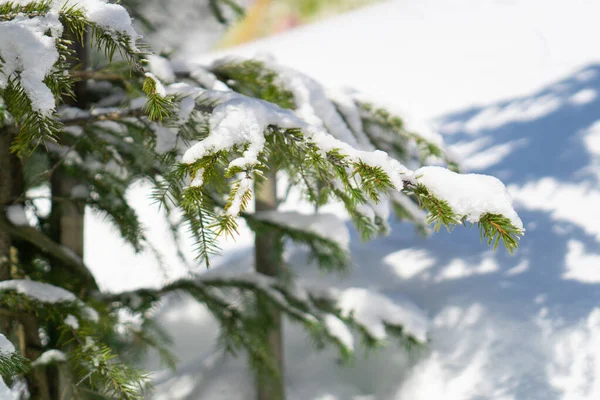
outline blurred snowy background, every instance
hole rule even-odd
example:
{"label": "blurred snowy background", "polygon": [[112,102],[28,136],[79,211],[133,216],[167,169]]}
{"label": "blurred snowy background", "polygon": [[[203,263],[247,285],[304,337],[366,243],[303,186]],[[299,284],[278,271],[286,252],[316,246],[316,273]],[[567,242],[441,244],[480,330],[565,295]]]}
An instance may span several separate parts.
{"label": "blurred snowy background", "polygon": [[[279,62],[306,73],[331,87],[354,87],[421,124],[429,124],[441,133],[466,171],[496,175],[507,184],[528,232],[514,257],[479,244],[476,230],[460,229],[419,238],[411,225],[392,222],[392,234],[365,244],[354,234],[351,240],[354,271],[349,277],[326,276],[305,265],[299,249],[287,255],[302,280],[326,282],[342,288],[367,288],[373,302],[378,293],[400,301],[408,297],[430,317],[432,342],[425,351],[408,352],[394,345],[345,366],[338,366],[335,351],[314,352],[305,335],[289,326],[286,332],[286,379],[290,400],[433,400],[492,399],[507,400],[600,399],[600,179],[600,46],[599,1],[583,0],[387,0],[314,22],[299,15],[284,22],[290,26],[311,23],[235,48],[210,50],[241,41],[238,33],[216,31],[203,6],[189,0],[169,2],[164,10],[145,13],[161,29],[147,35],[148,40],[181,58],[206,62],[220,54],[272,54]],[[155,372],[158,399],[247,399],[254,389],[244,360],[225,357],[214,347],[218,328],[202,306],[173,297],[160,311],[162,320],[173,336],[180,361],[178,372],[163,371],[153,360],[148,363]],[[154,244],[163,252],[169,270],[161,269],[151,254],[135,255],[99,217],[86,213],[86,259],[103,288],[118,290],[154,285],[202,269],[179,261],[142,182],[129,192]],[[214,268],[250,269],[252,236],[245,232],[236,243],[226,242]],[[174,6],[186,18],[174,19],[168,12]],[[272,30],[283,30],[272,18]],[[290,202],[283,207],[291,209],[298,207]]]}

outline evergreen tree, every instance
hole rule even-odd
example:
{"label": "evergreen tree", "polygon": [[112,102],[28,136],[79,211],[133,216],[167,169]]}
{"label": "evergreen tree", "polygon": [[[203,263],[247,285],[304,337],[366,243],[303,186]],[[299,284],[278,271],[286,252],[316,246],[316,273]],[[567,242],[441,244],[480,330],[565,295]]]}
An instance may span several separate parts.
{"label": "evergreen tree", "polygon": [[[148,375],[133,365],[143,350],[156,348],[169,366],[174,363],[165,334],[153,319],[155,305],[168,293],[183,292],[206,305],[221,326],[223,343],[229,352],[245,352],[257,374],[259,399],[284,399],[281,318],[287,318],[303,326],[319,346],[336,345],[345,361],[352,356],[351,332],[360,335],[368,346],[377,346],[383,337],[332,293],[321,293],[305,288],[284,272],[282,253],[287,240],[306,245],[320,269],[334,272],[346,269],[350,258],[343,244],[315,228],[319,207],[332,202],[342,203],[364,240],[386,232],[389,205],[397,216],[422,225],[451,228],[458,224],[478,224],[481,238],[497,246],[501,240],[512,253],[524,229],[501,182],[492,177],[458,174],[442,167],[419,167],[427,162],[456,167],[445,155],[439,137],[410,132],[401,119],[353,93],[330,93],[312,79],[269,60],[222,59],[209,67],[179,64],[175,70],[167,59],[150,54],[141,43],[124,8],[101,0],[0,1],[0,204],[0,329],[19,351],[0,335],[0,376],[35,399],[84,398],[140,399],[149,386]],[[130,183],[142,177],[155,185],[155,196],[167,213],[175,240],[186,230],[195,239],[197,260],[208,267],[222,235],[236,236],[240,218],[256,233],[256,273],[200,275],[172,282],[161,288],[109,294],[101,289],[82,259],[83,213],[87,207],[103,212],[135,250],[148,247],[141,224],[124,194]],[[277,184],[285,182],[316,208],[314,216],[278,212]],[[421,328],[391,316],[381,322],[388,334],[410,343],[427,341]],[[105,59],[87,64],[77,45],[93,45]],[[216,6],[220,13],[233,2],[224,0]],[[430,212],[423,220],[419,207]]]}

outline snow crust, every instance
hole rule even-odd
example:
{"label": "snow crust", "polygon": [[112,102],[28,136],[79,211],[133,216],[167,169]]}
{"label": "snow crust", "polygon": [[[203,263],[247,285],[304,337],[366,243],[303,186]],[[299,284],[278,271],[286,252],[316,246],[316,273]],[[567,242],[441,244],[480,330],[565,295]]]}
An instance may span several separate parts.
{"label": "snow crust", "polygon": [[77,300],[74,294],[62,288],[46,283],[36,281],[19,279],[17,280],[9,280],[0,282],[0,290],[12,290],[44,303],[49,303],[72,302]]}
{"label": "snow crust", "polygon": [[294,229],[310,232],[337,243],[343,249],[348,249],[350,242],[350,233],[344,221],[336,215],[330,213],[304,214],[294,211],[262,211],[255,213],[255,218],[266,220],[283,225],[288,226]]}
{"label": "snow crust", "polygon": [[415,171],[416,180],[426,186],[431,193],[438,198],[446,201],[456,214],[459,222],[465,216],[468,222],[476,223],[485,213],[500,214],[508,218],[517,229],[524,229],[522,221],[512,207],[512,200],[504,184],[495,177],[477,174],[459,174],[438,166],[426,166]]}
{"label": "snow crust", "polygon": [[304,125],[292,112],[280,108],[270,103],[257,99],[253,99],[234,93],[222,93],[215,92],[205,94],[216,100],[222,100],[221,104],[217,105],[212,114],[209,121],[210,127],[210,133],[208,137],[190,148],[183,156],[183,162],[190,164],[196,160],[218,151],[231,149],[236,146],[248,145],[247,149],[243,152],[243,156],[233,161],[229,167],[248,168],[258,164],[258,157],[264,146],[265,142],[264,132],[269,125],[275,125],[285,128],[297,128]]}

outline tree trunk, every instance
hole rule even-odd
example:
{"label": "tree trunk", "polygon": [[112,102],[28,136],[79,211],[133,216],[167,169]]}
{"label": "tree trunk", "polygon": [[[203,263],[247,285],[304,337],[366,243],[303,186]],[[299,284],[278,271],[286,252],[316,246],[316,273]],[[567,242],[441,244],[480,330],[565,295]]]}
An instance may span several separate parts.
{"label": "tree trunk", "polygon": [[[20,343],[19,342],[20,351],[24,356],[33,361],[37,359],[42,354],[44,350],[38,331],[38,321],[34,315],[24,315],[19,322],[18,332]],[[46,367],[41,366],[35,368],[26,375],[27,387],[29,391],[31,399],[50,400],[57,398],[52,396],[51,391],[51,386],[48,377]]]}
{"label": "tree trunk", "polygon": [[[84,253],[84,228],[85,202],[81,200],[69,200],[72,196],[72,190],[77,186],[85,183],[74,178],[60,165],[51,176],[51,190],[52,198],[62,199],[59,201],[52,201],[50,219],[52,240],[69,249],[80,258],[83,259]],[[71,398],[73,394],[72,388],[73,380],[69,370],[58,365],[47,368],[47,374],[51,389],[52,399],[60,400]],[[88,103],[86,85],[86,80],[76,82],[74,89],[76,99],[65,98],[65,103],[83,109],[87,107]],[[73,48],[77,55],[77,59],[72,61],[73,66],[80,64],[84,70],[88,64],[86,47],[74,40]],[[77,287],[81,289],[78,295],[85,296],[92,288],[86,287],[85,282],[78,282],[76,278],[73,287],[66,288],[75,291]],[[64,136],[61,138],[61,144],[66,146],[70,145]],[[56,336],[60,333],[51,328],[51,337]],[[67,274],[62,268],[55,271],[60,274]],[[84,43],[89,42],[87,33],[84,37]]]}
{"label": "tree trunk", "polygon": [[[5,131],[0,133],[0,206],[2,214],[0,218],[5,218],[6,208],[12,203],[13,199],[21,195],[23,189],[22,172],[19,159],[9,151],[13,136]],[[16,332],[19,342],[19,349],[22,355],[34,361],[44,351],[38,331],[38,323],[34,316],[23,313],[15,321],[5,317],[1,320],[1,329],[7,335],[11,333],[15,322],[17,327]],[[13,244],[10,234],[5,231],[0,231],[0,281],[11,279],[12,275],[12,263],[19,261],[12,251]],[[25,377],[30,395],[32,399],[51,400],[48,383],[44,370],[36,369]]]}
{"label": "tree trunk", "polygon": [[[12,175],[10,146],[12,137],[6,130],[0,132],[0,206],[2,210],[2,214],[0,217],[5,218],[6,207],[10,204],[10,199],[12,192]],[[11,238],[8,232],[0,230],[0,281],[10,279],[10,273],[11,267],[10,258]]]}
{"label": "tree trunk", "polygon": [[[12,173],[12,166],[10,148],[12,137],[6,130],[0,130],[0,209],[2,213],[1,218],[5,218],[6,208],[10,203],[13,186]],[[11,235],[6,231],[0,229],[0,281],[11,279],[11,243],[12,245]],[[8,317],[0,317],[0,331],[9,336],[11,329],[11,319]]]}
{"label": "tree trunk", "polygon": [[[285,400],[285,392],[283,346],[283,338],[281,312],[277,309],[263,302],[258,298],[259,311],[269,318],[272,323],[270,329],[266,328],[265,336],[272,362],[278,376],[273,375],[267,371],[257,371],[257,400]],[[280,276],[281,270],[281,239],[275,232],[256,234],[255,243],[255,268],[258,273],[274,277]],[[276,189],[276,179],[275,172],[269,172],[266,176],[267,180],[255,185],[255,206],[257,211],[275,210],[277,206]]]}

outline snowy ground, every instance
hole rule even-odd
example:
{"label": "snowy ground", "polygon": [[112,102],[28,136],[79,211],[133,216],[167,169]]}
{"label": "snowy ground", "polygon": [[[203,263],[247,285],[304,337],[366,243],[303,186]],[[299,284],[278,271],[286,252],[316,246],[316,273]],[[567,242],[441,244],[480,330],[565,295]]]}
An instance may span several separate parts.
{"label": "snowy ground", "polygon": [[[364,244],[354,235],[351,245],[356,271],[343,282],[336,276],[322,277],[312,268],[297,268],[302,279],[328,281],[345,287],[360,286],[400,299],[406,296],[431,316],[433,341],[427,354],[406,355],[400,348],[375,354],[348,367],[337,367],[334,351],[315,353],[301,333],[288,329],[286,348],[289,398],[293,400],[363,400],[500,399],[505,400],[600,399],[600,307],[600,96],[600,48],[594,39],[600,36],[599,1],[484,0],[480,1],[400,0],[385,3],[236,50],[247,55],[267,50],[279,60],[334,86],[354,86],[412,115],[417,122],[433,121],[469,170],[496,175],[508,184],[528,233],[515,257],[479,244],[477,231],[458,228],[451,234],[442,232],[427,239],[417,237],[409,225],[395,223],[391,236]],[[211,350],[218,329],[202,308],[186,302],[165,309],[163,319],[173,332],[182,364],[176,378],[158,374],[159,399],[247,399],[252,386],[243,360],[226,359]],[[119,251],[115,233],[90,216],[87,233],[86,258],[103,286],[116,290],[155,284],[164,278],[150,255],[134,256],[124,247]],[[152,239],[164,249],[169,248],[142,189],[131,193],[139,204],[143,220],[153,226]],[[251,237],[243,236],[237,245],[229,244],[225,268],[247,268]],[[185,275],[186,269],[169,256],[172,267],[164,276]]]}

